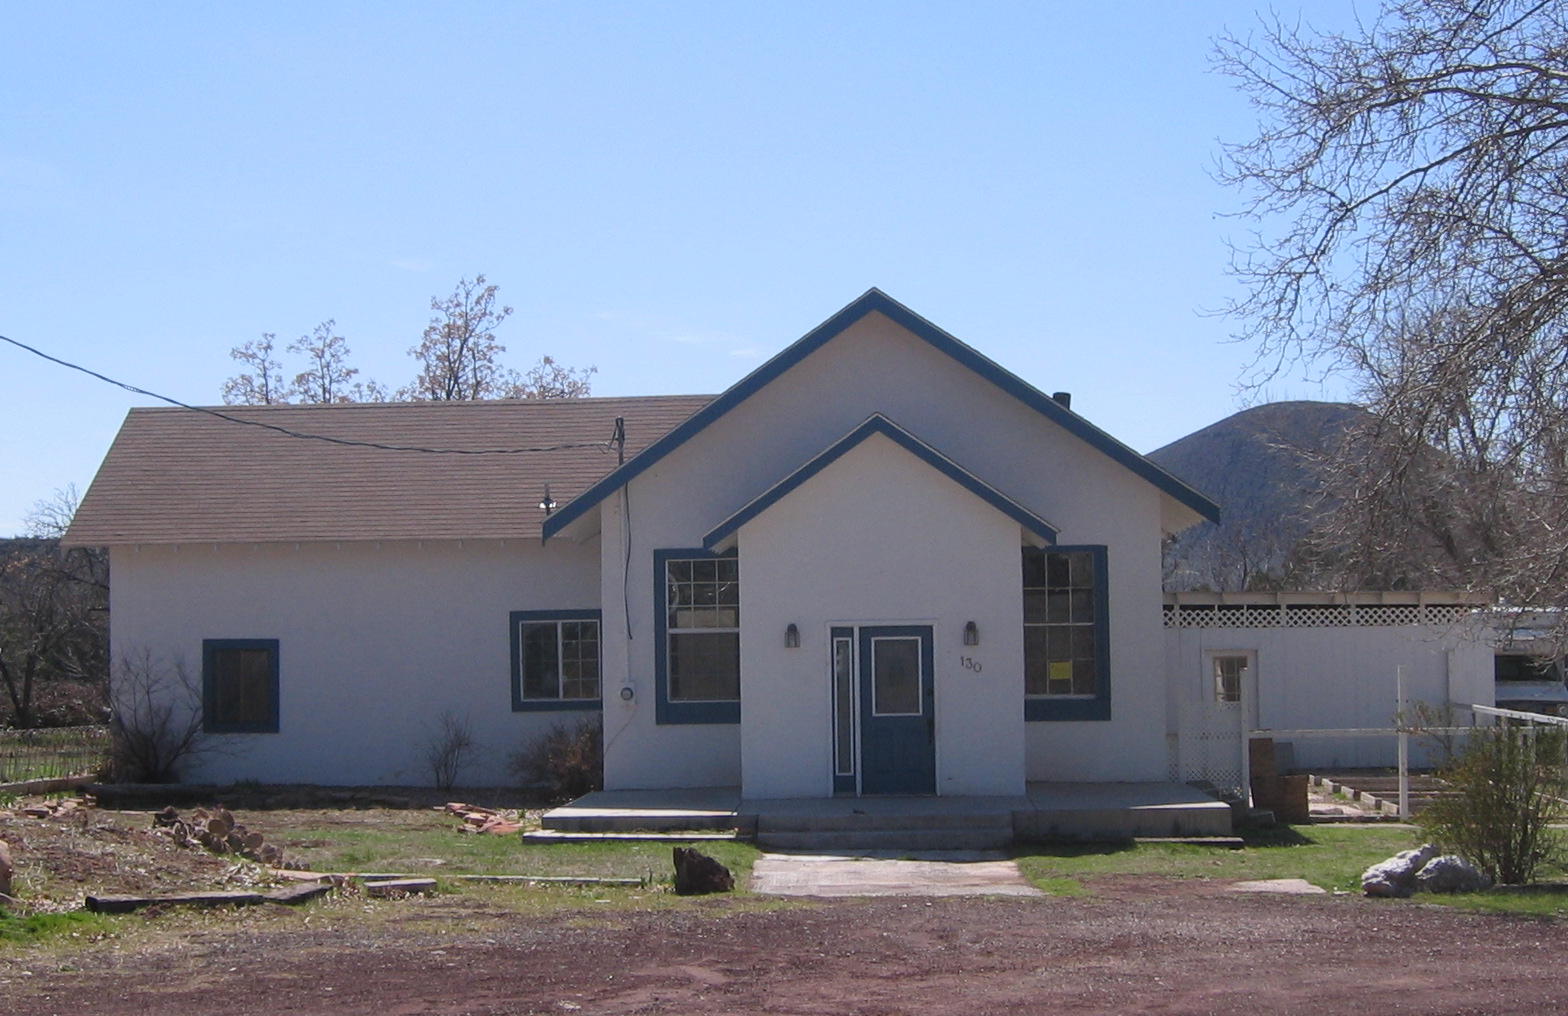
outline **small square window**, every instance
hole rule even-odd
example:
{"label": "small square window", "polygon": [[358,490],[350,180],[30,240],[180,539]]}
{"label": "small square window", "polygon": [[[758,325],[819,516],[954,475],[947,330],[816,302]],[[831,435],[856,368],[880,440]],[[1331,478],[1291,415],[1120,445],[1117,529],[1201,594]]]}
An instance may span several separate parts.
{"label": "small square window", "polygon": [[600,676],[600,623],[597,611],[520,611],[511,613],[513,711],[602,708]]}
{"label": "small square window", "polygon": [[206,731],[216,733],[271,733],[279,730],[279,690],[278,641],[271,639],[209,639],[203,641],[203,726]]}

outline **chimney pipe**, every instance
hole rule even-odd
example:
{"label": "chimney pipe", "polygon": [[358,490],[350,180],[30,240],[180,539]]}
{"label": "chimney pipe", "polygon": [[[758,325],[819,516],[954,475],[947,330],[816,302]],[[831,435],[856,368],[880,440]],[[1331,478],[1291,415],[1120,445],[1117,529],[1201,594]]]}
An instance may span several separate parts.
{"label": "chimney pipe", "polygon": [[1052,399],[1066,409],[1071,409],[1071,404],[1072,396],[1070,392],[1060,391],[1052,394]]}

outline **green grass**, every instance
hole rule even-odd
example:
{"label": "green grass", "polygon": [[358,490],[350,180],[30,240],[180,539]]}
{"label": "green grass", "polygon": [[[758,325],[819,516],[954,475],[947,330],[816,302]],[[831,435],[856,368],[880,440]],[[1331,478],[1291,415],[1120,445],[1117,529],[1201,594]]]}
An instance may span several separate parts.
{"label": "green grass", "polygon": [[1083,889],[1085,881],[1109,875],[1134,875],[1241,880],[1299,877],[1328,890],[1358,890],[1360,873],[1367,867],[1417,843],[1420,834],[1406,827],[1336,825],[1288,827],[1248,834],[1242,849],[1175,844],[1100,844],[1044,846],[1020,852],[1017,860],[1024,875],[1046,892],[1073,892],[1073,885]]}
{"label": "green grass", "polygon": [[[343,820],[329,813],[236,812],[237,819],[283,848],[288,865],[333,872],[396,872],[439,877],[460,874],[496,874],[646,878],[667,883],[673,875],[670,842],[614,842],[575,844],[528,844],[518,835],[481,835],[461,832],[459,823],[449,816],[427,811],[349,813]],[[742,885],[759,851],[747,844],[719,841],[695,844],[699,849],[727,865]]]}
{"label": "green grass", "polygon": [[112,918],[83,911],[36,914],[24,917],[12,915],[0,908],[0,945],[28,945],[60,938],[94,940],[110,933],[116,926]]}

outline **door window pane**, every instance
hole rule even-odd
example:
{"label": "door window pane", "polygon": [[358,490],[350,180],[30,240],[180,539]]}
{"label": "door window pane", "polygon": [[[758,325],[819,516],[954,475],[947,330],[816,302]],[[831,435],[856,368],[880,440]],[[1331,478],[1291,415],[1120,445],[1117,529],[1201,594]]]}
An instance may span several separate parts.
{"label": "door window pane", "polygon": [[877,715],[918,715],[922,712],[921,699],[921,677],[920,640],[915,638],[892,638],[872,640],[873,711]]}

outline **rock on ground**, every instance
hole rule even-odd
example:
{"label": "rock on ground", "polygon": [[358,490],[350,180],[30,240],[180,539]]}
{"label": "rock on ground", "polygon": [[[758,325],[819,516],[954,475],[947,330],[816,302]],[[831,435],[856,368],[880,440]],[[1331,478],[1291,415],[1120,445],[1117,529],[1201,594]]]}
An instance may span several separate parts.
{"label": "rock on ground", "polygon": [[14,868],[8,845],[5,840],[0,840],[0,896],[9,897],[12,892],[12,883]]}
{"label": "rock on ground", "polygon": [[1425,844],[1418,848],[1402,852],[1365,870],[1360,878],[1365,895],[1383,897],[1409,897],[1415,890],[1415,877],[1422,867],[1438,854],[1438,848],[1431,844]]}
{"label": "rock on ground", "polygon": [[1492,880],[1468,861],[1456,855],[1442,855],[1429,860],[1415,875],[1416,888],[1421,891],[1444,893],[1469,892],[1481,891],[1491,887]]}
{"label": "rock on ground", "polygon": [[714,859],[692,848],[675,847],[673,853],[675,873],[674,886],[676,892],[683,895],[732,891],[734,887],[733,874],[723,865]]}

